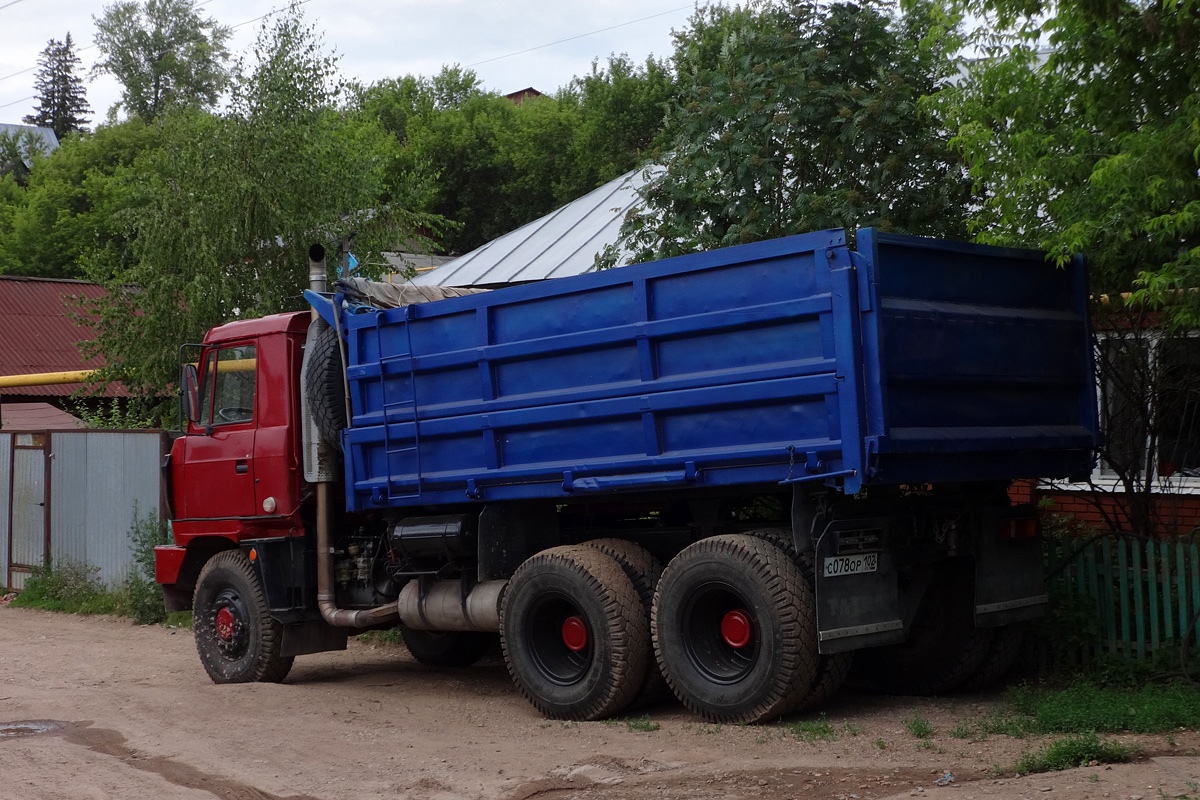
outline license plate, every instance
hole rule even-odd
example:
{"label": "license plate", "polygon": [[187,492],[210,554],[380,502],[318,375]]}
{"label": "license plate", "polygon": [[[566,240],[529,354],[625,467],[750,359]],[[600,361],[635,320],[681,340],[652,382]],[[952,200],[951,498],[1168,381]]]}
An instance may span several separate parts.
{"label": "license plate", "polygon": [[864,553],[855,555],[827,557],[824,562],[823,576],[827,578],[854,574],[869,573],[877,571],[878,563],[878,553]]}

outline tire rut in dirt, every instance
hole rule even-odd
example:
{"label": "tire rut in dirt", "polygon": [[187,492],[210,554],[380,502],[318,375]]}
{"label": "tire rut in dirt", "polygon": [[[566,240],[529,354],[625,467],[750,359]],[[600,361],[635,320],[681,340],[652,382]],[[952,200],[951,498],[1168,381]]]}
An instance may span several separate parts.
{"label": "tire rut in dirt", "polygon": [[654,604],[652,629],[656,656],[672,690],[689,709],[712,722],[749,723],[770,720],[789,712],[809,691],[817,674],[818,658],[813,594],[799,569],[786,552],[770,542],[754,536],[738,534],[710,537],[685,548],[665,569]]}
{"label": "tire rut in dirt", "polygon": [[229,550],[214,555],[201,571],[193,598],[195,642],[202,664],[214,683],[281,682],[290,670],[295,658],[281,656],[282,628],[272,617],[253,567],[241,550]]}
{"label": "tire rut in dirt", "polygon": [[[655,592],[663,570],[661,563],[647,550],[634,542],[617,538],[606,538],[585,542],[589,546],[595,548],[614,559],[630,579],[642,603],[648,631]],[[653,653],[652,644],[648,638],[646,642],[646,673],[640,688],[629,705],[629,709],[638,709],[652,704],[670,695],[670,689]]]}
{"label": "tire rut in dirt", "polygon": [[501,612],[501,641],[506,664],[517,688],[543,714],[554,719],[593,720],[605,718],[625,709],[635,696],[645,675],[649,633],[642,603],[630,579],[614,559],[593,547],[581,545],[550,548],[529,558],[514,573],[504,597]]}

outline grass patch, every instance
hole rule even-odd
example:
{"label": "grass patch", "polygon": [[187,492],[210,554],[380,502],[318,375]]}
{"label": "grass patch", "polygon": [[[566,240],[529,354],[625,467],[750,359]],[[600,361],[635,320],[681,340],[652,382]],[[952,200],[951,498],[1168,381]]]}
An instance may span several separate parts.
{"label": "grass patch", "polygon": [[399,628],[391,628],[389,629],[368,631],[355,637],[361,642],[366,643],[384,643],[394,645],[398,645],[402,644],[402,637]]}
{"label": "grass patch", "polygon": [[904,726],[915,738],[926,739],[934,735],[935,731],[932,725],[922,715],[919,709],[914,709],[911,716],[904,719]]}
{"label": "grass patch", "polygon": [[68,562],[57,565],[36,568],[26,580],[24,589],[11,603],[13,607],[38,609],[79,614],[118,614],[119,598],[115,592],[108,591],[98,578],[99,568]]}
{"label": "grass patch", "polygon": [[1024,751],[1013,768],[1018,776],[1033,773],[1064,770],[1087,765],[1092,762],[1105,763],[1120,763],[1130,760],[1139,752],[1138,748],[1113,741],[1101,739],[1094,731],[1072,735],[1055,741],[1035,753]]}
{"label": "grass patch", "polygon": [[169,612],[166,619],[163,623],[166,627],[173,628],[185,628],[191,630],[193,626],[194,619],[192,611],[181,611],[179,612]]}
{"label": "grass patch", "polygon": [[878,749],[883,750],[887,749],[887,744],[885,740],[881,737],[875,740],[875,744]]}
{"label": "grass patch", "polygon": [[974,732],[974,727],[964,722],[959,722],[948,731],[948,733],[951,737],[963,739],[971,738]]}
{"label": "grass patch", "polygon": [[1010,692],[1010,700],[1018,711],[1026,715],[1037,730],[1049,733],[1081,733],[1092,731],[1106,733],[1128,731],[1139,733],[1160,733],[1185,728],[1192,729],[1200,727],[1200,689],[1179,681],[1168,684],[1145,684],[1135,687],[1097,685],[1094,681],[1078,680],[1066,688],[1055,690],[1024,687]]}
{"label": "grass patch", "polygon": [[634,718],[628,718],[624,720],[627,730],[641,732],[651,732],[658,731],[661,726],[657,723],[652,721],[647,713],[641,716]]}
{"label": "grass patch", "polygon": [[838,737],[835,729],[825,715],[821,714],[816,720],[803,720],[793,723],[784,724],[786,728],[798,739],[811,744],[818,740],[836,741]]}

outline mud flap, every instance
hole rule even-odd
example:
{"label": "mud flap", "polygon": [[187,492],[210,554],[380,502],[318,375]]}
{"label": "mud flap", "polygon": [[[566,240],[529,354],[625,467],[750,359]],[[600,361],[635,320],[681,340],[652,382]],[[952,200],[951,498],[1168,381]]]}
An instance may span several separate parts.
{"label": "mud flap", "polygon": [[[819,648],[821,654],[840,653],[865,647],[898,643],[905,639],[906,628],[896,567],[893,556],[886,546],[885,521],[856,519],[832,521],[817,540],[814,562]],[[874,557],[874,570],[858,572],[848,571],[867,568],[871,563],[858,560]]]}
{"label": "mud flap", "polygon": [[1003,535],[1005,524],[1009,518],[983,518],[977,547],[975,581],[975,622],[978,627],[995,627],[1038,618],[1046,613],[1048,598],[1045,586],[1041,535],[1025,538],[1008,538]]}

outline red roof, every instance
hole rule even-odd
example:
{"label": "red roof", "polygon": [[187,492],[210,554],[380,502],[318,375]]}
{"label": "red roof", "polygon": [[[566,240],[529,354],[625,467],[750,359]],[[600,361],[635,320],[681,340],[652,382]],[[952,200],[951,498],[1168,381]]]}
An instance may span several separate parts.
{"label": "red roof", "polygon": [[[79,325],[72,319],[78,297],[96,298],[104,292],[101,287],[84,281],[22,277],[0,275],[0,376],[80,370],[99,367],[104,362],[99,357],[84,362],[75,343],[93,338],[90,329]],[[81,389],[81,384],[6,388],[2,390],[5,396],[13,395],[66,397]],[[111,386],[105,394],[111,396],[125,393]]]}
{"label": "red roof", "polygon": [[9,402],[0,404],[0,429],[6,432],[15,431],[70,429],[87,427],[83,420],[44,402]]}

